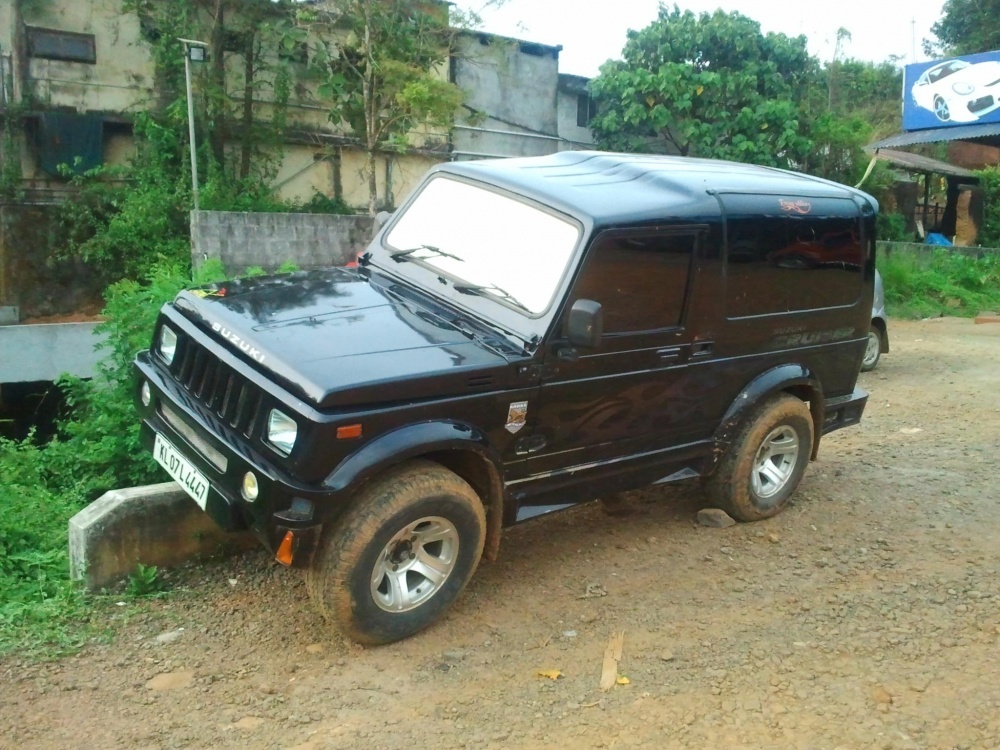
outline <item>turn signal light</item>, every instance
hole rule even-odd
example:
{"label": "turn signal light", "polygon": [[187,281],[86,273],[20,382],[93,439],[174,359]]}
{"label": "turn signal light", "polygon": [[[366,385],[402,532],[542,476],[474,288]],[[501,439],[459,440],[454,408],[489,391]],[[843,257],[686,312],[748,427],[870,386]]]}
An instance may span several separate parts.
{"label": "turn signal light", "polygon": [[337,428],[336,435],[337,439],[352,439],[362,437],[362,424],[354,424],[352,425],[341,426]]}
{"label": "turn signal light", "polygon": [[287,566],[291,566],[292,562],[294,535],[292,531],[287,531],[277,551],[275,558],[280,564]]}

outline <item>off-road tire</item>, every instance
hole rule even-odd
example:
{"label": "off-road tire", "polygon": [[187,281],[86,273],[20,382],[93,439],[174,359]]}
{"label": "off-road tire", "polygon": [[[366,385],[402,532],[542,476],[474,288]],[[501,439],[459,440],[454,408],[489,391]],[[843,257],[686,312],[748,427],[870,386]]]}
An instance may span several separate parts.
{"label": "off-road tire", "polygon": [[[341,634],[361,644],[377,646],[411,636],[439,619],[458,596],[474,573],[482,554],[486,532],[485,511],[482,502],[470,485],[452,472],[433,462],[418,459],[393,468],[361,490],[347,511],[333,525],[322,541],[311,566],[306,572],[307,589],[316,609]],[[408,611],[390,613],[378,605],[372,590],[372,577],[387,545],[400,531],[416,521],[430,517],[444,518],[458,531],[457,555],[450,572],[433,595]]]}
{"label": "off-road tire", "polygon": [[[798,398],[783,394],[766,401],[752,412],[738,432],[715,472],[705,484],[706,494],[713,505],[722,509],[739,521],[757,521],[777,515],[785,508],[798,485],[810,459],[814,437],[813,421],[808,406]],[[774,494],[764,498],[755,491],[752,475],[764,441],[778,429],[791,428],[798,440],[797,456],[789,468],[784,482]]]}

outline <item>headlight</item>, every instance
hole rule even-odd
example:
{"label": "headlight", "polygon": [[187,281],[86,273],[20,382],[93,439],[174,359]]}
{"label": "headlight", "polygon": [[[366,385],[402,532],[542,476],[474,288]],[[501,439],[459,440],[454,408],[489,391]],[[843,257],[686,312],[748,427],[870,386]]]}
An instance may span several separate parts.
{"label": "headlight", "polygon": [[161,327],[158,345],[158,350],[160,355],[167,364],[171,364],[175,356],[178,340],[176,332],[166,324]]}
{"label": "headlight", "polygon": [[286,456],[291,453],[297,436],[297,425],[292,418],[277,410],[272,410],[268,416],[267,441],[280,453]]}
{"label": "headlight", "polygon": [[960,95],[967,95],[971,94],[975,91],[975,87],[973,84],[966,82],[958,82],[953,84],[952,88],[954,92]]}

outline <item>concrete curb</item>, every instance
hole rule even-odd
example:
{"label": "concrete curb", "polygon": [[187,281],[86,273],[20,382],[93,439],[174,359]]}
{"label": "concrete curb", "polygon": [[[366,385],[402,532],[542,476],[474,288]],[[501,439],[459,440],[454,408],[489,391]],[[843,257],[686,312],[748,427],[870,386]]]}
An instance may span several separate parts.
{"label": "concrete curb", "polygon": [[83,581],[88,590],[96,591],[121,581],[140,564],[169,568],[196,559],[241,551],[255,546],[257,542],[250,532],[229,533],[221,530],[175,482],[116,490],[106,493],[69,520],[69,550],[71,579]]}

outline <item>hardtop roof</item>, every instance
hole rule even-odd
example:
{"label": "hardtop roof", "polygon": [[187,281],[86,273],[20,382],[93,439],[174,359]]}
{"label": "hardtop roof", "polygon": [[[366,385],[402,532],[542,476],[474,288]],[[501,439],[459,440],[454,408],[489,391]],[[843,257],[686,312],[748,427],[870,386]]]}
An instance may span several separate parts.
{"label": "hardtop roof", "polygon": [[790,171],[726,161],[642,154],[625,154],[590,151],[565,151],[548,156],[456,162],[439,165],[436,170],[482,181],[534,199],[582,219],[588,219],[596,225],[624,225],[674,219],[711,221],[720,217],[721,209],[714,193],[764,194],[793,198],[799,197],[857,199],[876,207],[874,199],[860,191],[837,183]]}

